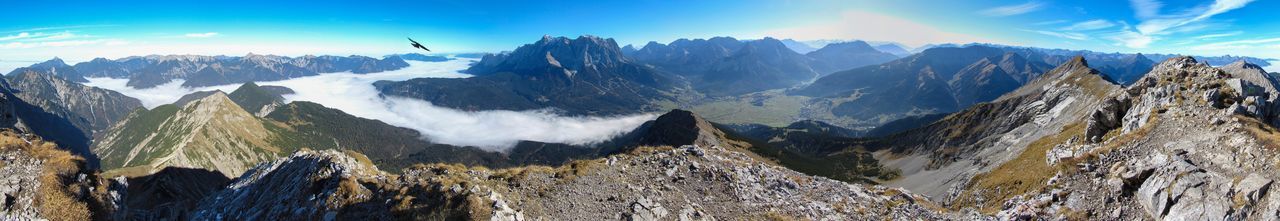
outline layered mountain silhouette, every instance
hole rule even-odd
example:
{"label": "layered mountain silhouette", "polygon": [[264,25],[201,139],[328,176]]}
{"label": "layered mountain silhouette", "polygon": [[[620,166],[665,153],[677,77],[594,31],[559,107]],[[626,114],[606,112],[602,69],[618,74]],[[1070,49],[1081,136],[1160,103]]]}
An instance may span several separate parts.
{"label": "layered mountain silhouette", "polygon": [[166,55],[136,56],[112,60],[100,58],[70,66],[58,58],[29,67],[47,72],[75,82],[86,82],[87,77],[129,78],[128,86],[140,88],[149,88],[175,80],[185,80],[182,86],[193,87],[235,84],[256,81],[282,80],[291,78],[316,75],[320,73],[338,72],[369,73],[393,70],[409,66],[400,56],[392,56],[382,59],[360,56],[305,56],[293,58],[282,56],[249,54],[242,57],[182,55]]}
{"label": "layered mountain silhouette", "polygon": [[634,113],[657,110],[652,104],[659,101],[669,101],[673,99],[669,92],[683,86],[671,75],[635,62],[623,55],[614,40],[592,36],[582,36],[575,39],[546,36],[535,43],[524,45],[509,53],[488,55],[465,71],[477,77],[456,79],[421,78],[398,82],[382,81],[375,84],[383,94],[426,100],[436,105],[465,110],[527,110],[549,108],[558,109],[573,115],[608,115]]}
{"label": "layered mountain silhouette", "polygon": [[922,114],[952,112],[976,103],[989,101],[1028,82],[1048,70],[1051,65],[1039,62],[1028,61],[1019,55],[991,47],[974,46],[963,48],[936,48],[880,65],[868,66],[835,73],[824,77],[805,87],[789,92],[798,95],[844,100],[832,108],[831,112],[838,116],[855,116],[866,118],[881,116],[906,116],[909,112]]}
{"label": "layered mountain silhouette", "polygon": [[708,39],[680,39],[667,44],[652,42],[631,55],[638,61],[652,64],[672,73],[682,76],[689,80],[694,89],[711,96],[722,96],[737,95],[759,91],[789,87],[810,81],[823,74],[854,67],[881,63],[898,57],[878,51],[861,41],[835,44],[831,44],[806,54],[797,53],[786,46],[783,41],[771,38],[743,41],[728,37],[716,37]]}

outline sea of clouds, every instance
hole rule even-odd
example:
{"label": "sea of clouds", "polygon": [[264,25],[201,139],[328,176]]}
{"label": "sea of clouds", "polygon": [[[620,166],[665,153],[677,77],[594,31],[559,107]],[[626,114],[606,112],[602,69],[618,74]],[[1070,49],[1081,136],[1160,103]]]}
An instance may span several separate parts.
{"label": "sea of clouds", "polygon": [[[521,140],[586,145],[602,142],[632,130],[645,122],[654,118],[656,114],[639,114],[626,116],[592,117],[562,116],[547,110],[513,111],[498,110],[484,111],[466,111],[437,106],[423,100],[381,95],[372,84],[380,80],[400,81],[415,78],[462,78],[470,76],[459,72],[468,66],[472,59],[457,59],[444,62],[431,62],[409,61],[410,67],[397,70],[377,73],[357,74],[346,72],[324,74],[278,81],[256,82],[260,85],[276,85],[293,89],[297,93],[284,96],[287,101],[310,101],[360,117],[379,120],[393,125],[417,130],[432,142],[464,146],[474,146],[493,151],[505,151]],[[174,102],[184,95],[199,91],[221,90],[228,93],[237,88],[239,84],[194,88],[181,87],[183,81],[179,80],[151,88],[139,89],[126,86],[128,79],[90,78],[87,85],[114,90],[139,99],[148,109]]]}

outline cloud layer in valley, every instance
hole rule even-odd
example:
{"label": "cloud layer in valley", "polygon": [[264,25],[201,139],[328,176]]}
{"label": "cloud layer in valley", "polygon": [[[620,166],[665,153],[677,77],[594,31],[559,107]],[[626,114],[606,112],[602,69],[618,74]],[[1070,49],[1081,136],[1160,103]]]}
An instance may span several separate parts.
{"label": "cloud layer in valley", "polygon": [[[562,116],[545,110],[525,111],[463,111],[437,106],[425,101],[408,98],[381,96],[372,83],[379,80],[404,80],[423,77],[452,78],[468,77],[458,71],[466,68],[472,60],[460,59],[446,62],[427,62],[409,61],[410,67],[393,71],[366,74],[332,73],[272,82],[257,82],[261,85],[273,85],[289,87],[298,93],[284,96],[288,101],[310,101],[360,117],[380,120],[389,124],[417,130],[432,142],[456,145],[481,147],[488,150],[503,151],[513,146],[521,140],[575,144],[591,144],[604,141],[626,132],[655,117],[651,114],[611,117],[574,117]],[[183,88],[180,81],[171,82],[154,88],[136,89],[125,86],[126,79],[93,78],[89,85],[115,90],[141,100],[149,108],[173,102],[185,94],[197,91],[221,90],[229,93],[240,85],[227,85],[197,88]]]}

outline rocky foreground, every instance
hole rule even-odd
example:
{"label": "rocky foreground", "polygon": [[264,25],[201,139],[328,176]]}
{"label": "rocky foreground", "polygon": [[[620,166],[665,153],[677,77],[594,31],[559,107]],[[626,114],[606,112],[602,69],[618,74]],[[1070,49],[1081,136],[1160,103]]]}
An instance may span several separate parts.
{"label": "rocky foreground", "polygon": [[[681,125],[647,127],[636,142],[659,146],[639,146],[604,158],[574,161],[558,167],[534,166],[494,169],[448,164],[415,165],[397,174],[381,171],[366,157],[356,152],[303,150],[277,160],[261,163],[231,181],[220,180],[216,172],[194,169],[166,169],[148,176],[112,179],[96,179],[96,173],[85,173],[78,169],[54,174],[62,179],[39,179],[50,176],[40,165],[56,162],[81,162],[71,158],[56,161],[29,154],[8,157],[0,172],[22,180],[15,184],[18,206],[6,206],[0,213],[11,219],[98,220],[176,219],[185,220],[648,220],[770,219],[775,220],[851,220],[956,219],[955,215],[904,189],[854,184],[801,173],[776,165],[743,148],[749,144],[727,138],[726,134],[690,112],[674,111],[672,116],[683,116]],[[33,197],[60,196],[47,191],[37,192],[19,187],[48,185],[77,189],[58,191],[82,207],[52,207]],[[70,209],[80,215],[65,219],[48,208]],[[55,150],[52,144],[23,150]],[[671,143],[689,143],[678,147],[660,145]]]}
{"label": "rocky foreground", "polygon": [[900,189],[851,184],[803,174],[775,166],[760,163],[745,154],[718,147],[701,147],[689,145],[677,148],[647,147],[605,159],[581,161],[562,167],[530,167],[496,170],[437,164],[408,169],[403,175],[386,174],[347,155],[332,151],[302,151],[288,158],[261,165],[238,179],[225,190],[206,198],[193,213],[196,220],[271,220],[300,218],[326,220],[375,219],[456,219],[527,220],[708,220],[741,218],[823,220],[942,219],[933,206],[921,197]]}
{"label": "rocky foreground", "polygon": [[1001,217],[1014,218],[1053,217],[1071,219],[1142,220],[1280,220],[1280,195],[1271,188],[1277,176],[1278,163],[1276,122],[1280,111],[1275,79],[1257,66],[1241,62],[1216,68],[1186,56],[1162,62],[1150,73],[1102,104],[1076,129],[1065,129],[1057,136],[1063,142],[1047,144],[1053,147],[1046,152],[1045,163],[1058,169],[1043,187],[1005,202]]}

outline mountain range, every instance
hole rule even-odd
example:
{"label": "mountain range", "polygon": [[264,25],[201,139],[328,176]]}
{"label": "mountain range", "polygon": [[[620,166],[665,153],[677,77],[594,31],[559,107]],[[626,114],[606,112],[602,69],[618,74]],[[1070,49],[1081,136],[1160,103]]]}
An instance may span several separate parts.
{"label": "mountain range", "polygon": [[184,80],[181,86],[190,87],[212,86],[243,83],[253,81],[270,81],[335,72],[369,73],[400,69],[409,66],[399,55],[382,59],[360,56],[305,56],[293,58],[282,56],[249,54],[242,57],[183,55],[157,55],[128,57],[113,60],[98,58],[70,66],[57,58],[31,66],[30,69],[42,70],[75,82],[87,82],[87,78],[129,78],[128,86],[139,88],[150,88],[176,80]]}
{"label": "mountain range", "polygon": [[[313,102],[285,100],[293,89],[254,83],[340,71],[370,73],[450,58],[408,53],[375,58],[322,56],[151,56],[68,64],[56,59],[15,70],[0,82],[0,219],[98,220],[149,219],[233,220],[464,219],[516,220],[539,219],[715,220],[720,219],[803,220],[1153,220],[1265,220],[1280,217],[1280,197],[1272,187],[1280,156],[1280,79],[1247,58],[1105,53],[981,44],[929,46],[901,57],[900,45],[857,41],[830,43],[800,54],[797,41],[768,38],[748,40],[720,37],[622,48],[612,39],[589,36],[574,38],[547,36],[509,52],[484,55],[464,71],[469,78],[423,78],[373,83],[381,95],[417,99],[461,111],[536,110],[571,116],[611,116],[644,113],[663,114],[629,131],[589,145],[522,141],[503,151],[438,143],[415,130],[357,116]],[[236,90],[192,92],[173,103],[147,109],[135,98],[79,83],[100,76],[143,81],[180,80],[196,85],[241,84]]]}
{"label": "mountain range", "polygon": [[525,110],[554,108],[572,115],[614,115],[658,110],[651,103],[675,100],[669,92],[682,87],[671,74],[635,62],[623,55],[621,50],[613,40],[591,36],[583,36],[575,39],[545,36],[541,40],[520,47],[509,53],[487,55],[464,72],[477,77],[456,79],[422,78],[396,82],[386,81],[374,83],[383,94],[426,100],[436,105],[465,110]]}

